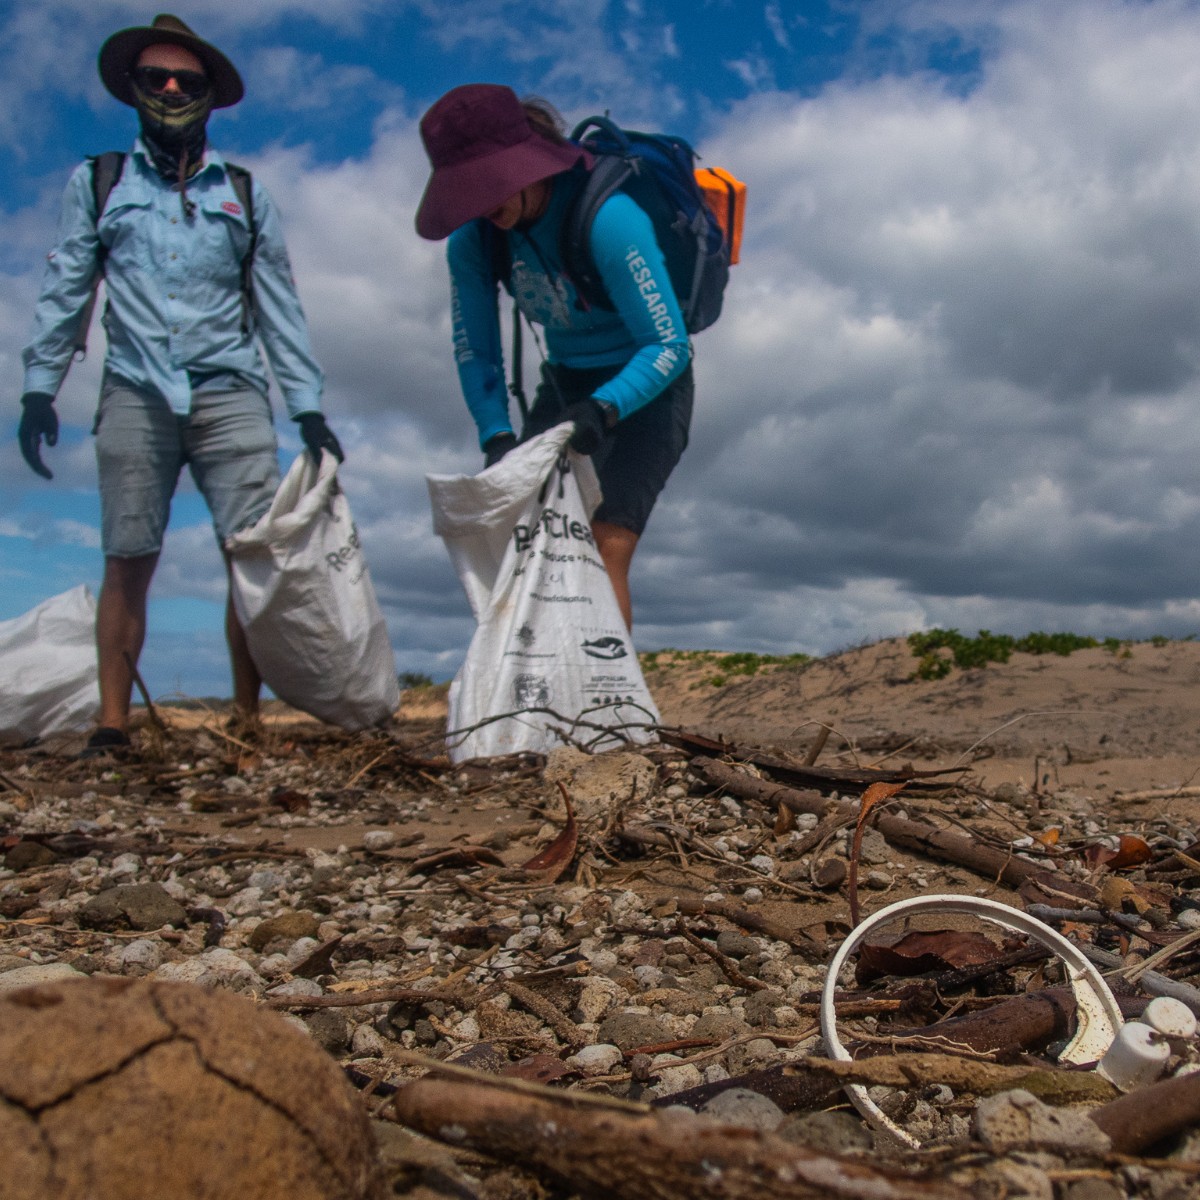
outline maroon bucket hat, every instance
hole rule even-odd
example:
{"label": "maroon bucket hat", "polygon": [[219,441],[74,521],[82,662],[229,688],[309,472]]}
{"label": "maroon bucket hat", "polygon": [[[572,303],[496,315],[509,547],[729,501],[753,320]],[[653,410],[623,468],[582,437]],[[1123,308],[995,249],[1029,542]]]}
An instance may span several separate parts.
{"label": "maroon bucket hat", "polygon": [[438,99],[421,120],[420,131],[433,170],[416,214],[416,230],[424,239],[440,240],[468,222],[495,210],[524,188],[570,168],[580,161],[590,164],[592,156],[572,143],[557,144],[534,132],[514,91],[505,85],[471,84],[457,87]]}

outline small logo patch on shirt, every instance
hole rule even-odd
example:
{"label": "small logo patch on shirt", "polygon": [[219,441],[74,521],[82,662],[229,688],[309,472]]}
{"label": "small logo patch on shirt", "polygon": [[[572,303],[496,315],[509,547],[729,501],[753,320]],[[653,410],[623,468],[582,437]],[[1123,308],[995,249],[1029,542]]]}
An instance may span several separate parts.
{"label": "small logo patch on shirt", "polygon": [[241,205],[232,201],[226,201],[221,204],[221,208],[226,212],[235,216],[241,216],[243,212]]}

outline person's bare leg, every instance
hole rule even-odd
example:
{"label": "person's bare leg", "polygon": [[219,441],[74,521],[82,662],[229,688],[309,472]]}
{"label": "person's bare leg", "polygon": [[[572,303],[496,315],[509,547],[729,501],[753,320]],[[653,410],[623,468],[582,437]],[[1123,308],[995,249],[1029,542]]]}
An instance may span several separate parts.
{"label": "person's bare leg", "polygon": [[128,726],[133,680],[130,663],[137,664],[146,634],[147,597],[158,558],[158,553],[134,558],[106,557],[104,577],[97,608],[96,633],[100,698],[99,725],[124,731]]}
{"label": "person's bare leg", "polygon": [[640,536],[625,527],[602,521],[592,523],[592,530],[600,556],[605,565],[621,612],[627,628],[631,631],[633,622],[629,580],[630,567]]}
{"label": "person's bare leg", "polygon": [[[227,597],[225,628],[230,655],[234,693],[235,715],[252,721],[258,714],[262,680],[259,672],[250,654],[244,632],[238,619],[231,592]],[[225,555],[227,577],[231,572],[230,559]]]}

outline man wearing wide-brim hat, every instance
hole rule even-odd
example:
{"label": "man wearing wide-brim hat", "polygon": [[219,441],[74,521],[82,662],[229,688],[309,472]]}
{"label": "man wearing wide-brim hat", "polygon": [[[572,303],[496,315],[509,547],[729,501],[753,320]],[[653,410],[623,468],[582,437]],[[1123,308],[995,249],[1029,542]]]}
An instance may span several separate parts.
{"label": "man wearing wide-brim hat", "polygon": [[[31,340],[24,350],[25,377],[19,438],[23,456],[39,476],[52,477],[41,458],[41,443],[56,445],[59,426],[53,403],[69,365],[98,270],[106,282],[108,348],[94,430],[99,476],[104,573],[96,626],[102,711],[85,753],[100,753],[129,745],[127,729],[135,667],[146,632],[146,603],[179,474],[186,462],[208,505],[219,542],[256,521],[268,508],[280,477],[262,348],[307,448],[318,461],[324,449],[342,459],[341,448],[320,413],[323,384],[293,281],[278,215],[266,190],[207,144],[210,111],[236,104],[243,96],[243,82],[230,60],[176,17],[160,13],[150,24],[113,33],[100,50],[99,75],[111,94],[137,111],[141,131],[128,155],[117,157],[116,180],[97,213],[97,170],[89,160],[75,170],[65,192],[58,242],[49,254]],[[236,705],[246,718],[256,714],[261,683],[230,601],[226,618]]]}

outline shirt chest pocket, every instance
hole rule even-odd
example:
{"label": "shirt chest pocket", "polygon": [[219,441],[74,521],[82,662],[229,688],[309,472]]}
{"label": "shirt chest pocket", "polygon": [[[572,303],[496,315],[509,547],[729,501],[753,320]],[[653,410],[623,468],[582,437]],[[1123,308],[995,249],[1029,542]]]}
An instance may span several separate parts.
{"label": "shirt chest pocket", "polygon": [[222,194],[187,194],[191,213],[186,215],[180,196],[176,192],[149,197],[130,189],[128,194],[115,191],[98,223],[99,240],[108,248],[107,271],[152,272],[163,280],[204,280],[237,290],[240,285],[241,262],[249,248],[250,232],[242,205]]}

